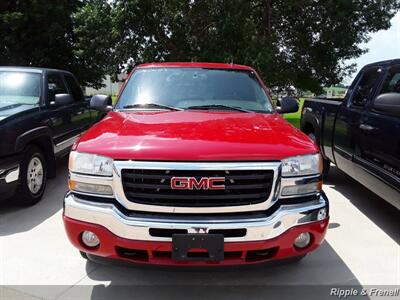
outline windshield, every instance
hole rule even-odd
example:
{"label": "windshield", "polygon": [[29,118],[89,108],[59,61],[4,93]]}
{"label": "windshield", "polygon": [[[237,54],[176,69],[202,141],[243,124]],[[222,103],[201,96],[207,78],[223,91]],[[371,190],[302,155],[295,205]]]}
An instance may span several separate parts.
{"label": "windshield", "polygon": [[34,105],[39,103],[40,95],[40,74],[34,73],[23,72],[7,71],[0,71],[0,106],[15,105],[15,104],[24,105]]}
{"label": "windshield", "polygon": [[121,109],[147,103],[163,105],[183,109],[194,109],[200,106],[210,106],[210,108],[216,109],[223,106],[241,108],[247,110],[261,112],[269,112],[273,111],[271,102],[258,80],[254,72],[248,71],[224,69],[184,68],[148,68],[136,70],[127,83],[122,93],[116,106],[116,109]]}

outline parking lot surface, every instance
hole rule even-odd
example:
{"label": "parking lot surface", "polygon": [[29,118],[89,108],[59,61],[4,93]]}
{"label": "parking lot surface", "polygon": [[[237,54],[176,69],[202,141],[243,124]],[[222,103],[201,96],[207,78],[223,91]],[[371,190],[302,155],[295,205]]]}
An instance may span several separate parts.
{"label": "parking lot surface", "polygon": [[[30,298],[62,299],[79,298],[110,299],[110,288],[125,285],[131,286],[136,299],[143,299],[147,293],[165,298],[176,298],[176,292],[185,288],[195,296],[203,295],[207,299],[207,292],[213,291],[218,298],[242,299],[247,298],[266,299],[256,293],[269,285],[329,285],[333,286],[350,285],[400,285],[400,216],[399,211],[387,204],[381,199],[340,171],[333,167],[324,189],[330,201],[331,218],[326,240],[320,248],[297,264],[269,264],[255,267],[220,269],[194,270],[148,267],[131,267],[111,265],[100,265],[84,260],[69,242],[64,231],[62,220],[62,200],[67,188],[67,159],[58,162],[57,178],[49,181],[43,201],[29,208],[17,208],[3,202],[0,207],[0,285],[5,285],[0,290],[0,298],[11,299]],[[83,286],[80,289],[73,286]]]}

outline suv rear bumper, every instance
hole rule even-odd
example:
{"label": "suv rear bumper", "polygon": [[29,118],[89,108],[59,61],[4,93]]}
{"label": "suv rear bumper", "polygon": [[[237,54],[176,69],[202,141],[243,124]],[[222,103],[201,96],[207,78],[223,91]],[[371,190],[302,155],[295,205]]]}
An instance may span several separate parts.
{"label": "suv rear bumper", "polygon": [[[189,217],[176,215],[172,218],[147,215],[136,215],[130,216],[124,215],[114,204],[90,202],[81,199],[69,192],[64,199],[64,222],[67,234],[73,245],[81,251],[98,256],[122,259],[131,262],[170,265],[230,265],[262,262],[274,259],[281,259],[303,255],[317,248],[323,241],[327,228],[329,217],[320,218],[319,212],[324,208],[328,214],[328,203],[326,198],[322,193],[318,200],[292,205],[283,205],[270,215],[255,215],[241,216],[227,215],[222,217],[204,216]],[[225,237],[224,242],[225,260],[216,262],[202,261],[178,262],[171,259],[172,247],[172,238],[167,236],[158,236],[151,233],[150,229],[172,230],[185,230],[189,233],[207,233],[213,230],[245,229],[245,234],[241,236]],[[100,238],[100,245],[96,248],[88,248],[81,242],[81,234],[86,230],[94,232]],[[296,237],[303,232],[309,232],[312,236],[310,245],[304,249],[300,250],[294,247],[293,243]]]}

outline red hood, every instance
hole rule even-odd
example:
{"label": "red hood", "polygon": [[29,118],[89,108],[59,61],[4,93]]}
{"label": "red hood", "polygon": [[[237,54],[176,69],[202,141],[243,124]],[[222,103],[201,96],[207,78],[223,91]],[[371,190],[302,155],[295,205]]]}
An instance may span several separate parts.
{"label": "red hood", "polygon": [[173,112],[128,112],[111,112],[100,122],[95,125],[84,134],[79,141],[76,150],[82,152],[94,153],[118,159],[175,161],[259,161],[280,160],[285,157],[318,152],[318,148],[309,138],[286,122],[279,114],[269,114],[225,112],[175,111]]}

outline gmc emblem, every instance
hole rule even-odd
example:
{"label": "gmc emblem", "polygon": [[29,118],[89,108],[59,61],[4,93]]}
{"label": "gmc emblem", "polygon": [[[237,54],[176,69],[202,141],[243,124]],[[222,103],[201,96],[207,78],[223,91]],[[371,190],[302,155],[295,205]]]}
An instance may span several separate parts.
{"label": "gmc emblem", "polygon": [[225,177],[203,177],[198,180],[194,177],[171,177],[171,189],[178,189],[185,190],[183,189],[194,190],[192,189],[201,190],[199,189],[208,190],[221,190],[225,189],[224,181],[225,183]]}

